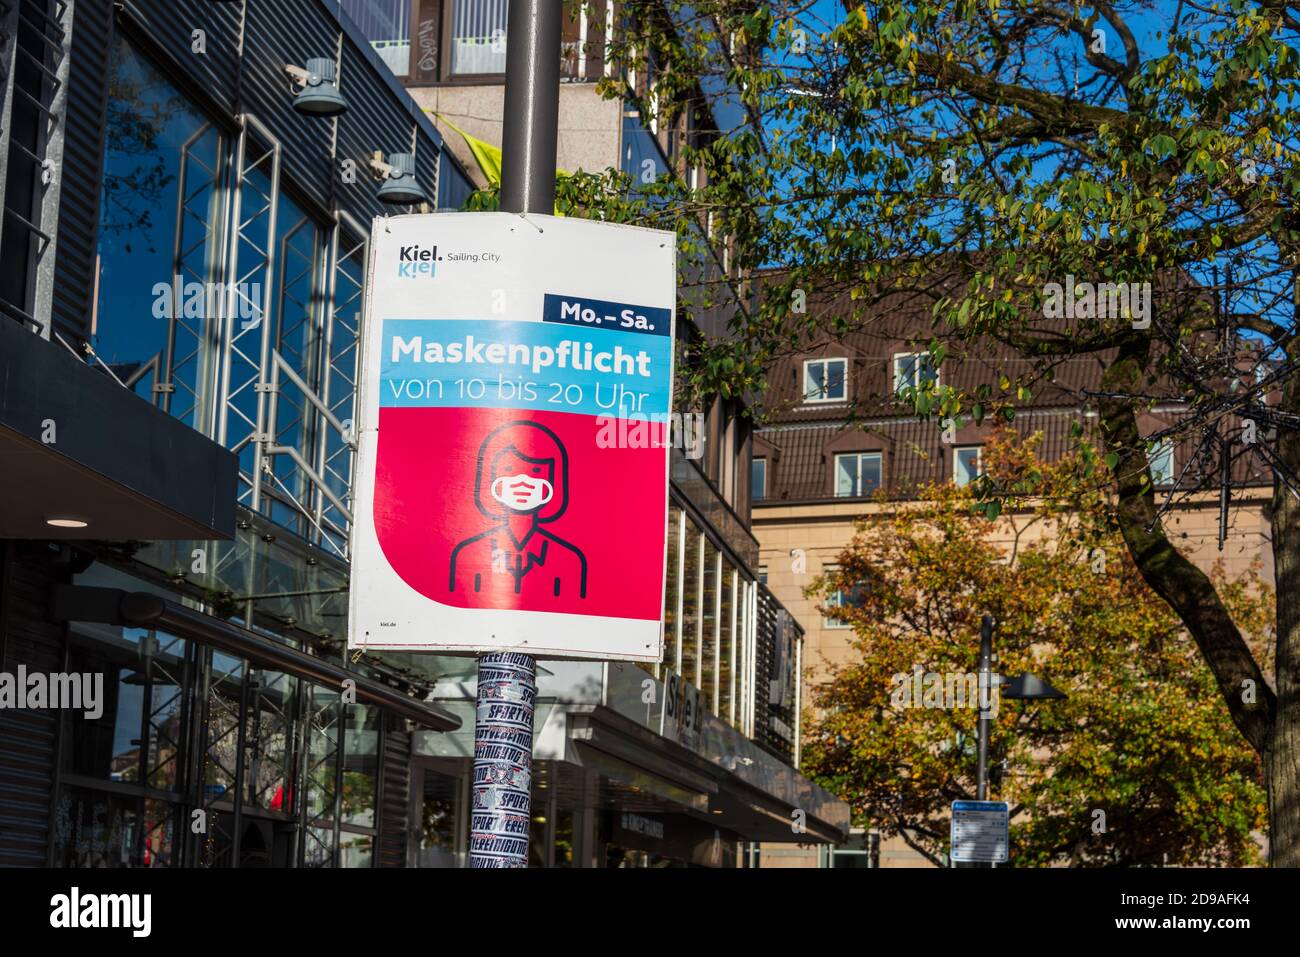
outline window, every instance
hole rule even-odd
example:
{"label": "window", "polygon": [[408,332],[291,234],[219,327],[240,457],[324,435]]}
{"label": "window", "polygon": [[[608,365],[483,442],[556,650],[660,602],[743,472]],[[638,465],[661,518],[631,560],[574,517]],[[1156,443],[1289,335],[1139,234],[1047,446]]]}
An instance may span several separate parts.
{"label": "window", "polygon": [[847,397],[847,360],[842,357],[832,359],[809,360],[804,362],[804,401],[808,403],[842,401]]}
{"label": "window", "polygon": [[881,465],[882,456],[879,452],[839,454],[835,456],[835,496],[840,497],[856,497],[869,495],[880,487],[882,470]]}
{"label": "window", "polygon": [[375,706],[366,704],[351,704],[344,707],[343,737],[344,738],[341,806],[342,824],[372,829],[376,822],[376,801],[378,776],[379,732],[381,713]]}
{"label": "window", "polygon": [[721,569],[719,549],[706,537],[704,545],[703,566],[703,583],[701,615],[702,625],[698,679],[692,679],[700,690],[705,710],[716,713],[716,684],[719,647],[720,601],[721,595],[719,583]]}
{"label": "window", "polygon": [[69,650],[70,673],[103,675],[99,714],[75,708],[64,708],[63,788],[55,809],[54,861],[63,867],[175,867],[188,829],[177,831],[177,818],[183,811],[182,775],[192,750],[194,663],[193,650],[187,641],[160,631],[110,626],[92,626],[71,635]]}
{"label": "window", "polygon": [[[847,593],[842,589],[837,589],[828,596],[822,604],[825,609],[839,608],[844,606],[855,607],[861,603],[861,585],[855,585]],[[852,627],[850,623],[823,616],[823,627],[830,629],[846,629]],[[825,564],[824,569],[825,574],[829,578],[835,575],[839,569],[838,564]]]}
{"label": "window", "polygon": [[959,487],[967,485],[981,474],[982,447],[978,446],[960,447],[954,450],[954,469],[953,473],[954,483]]}
{"label": "window", "polygon": [[359,28],[383,61],[396,76],[405,77],[410,73],[411,59],[411,40],[412,0],[343,0],[342,5],[344,10]]}
{"label": "window", "polygon": [[751,501],[762,501],[766,496],[767,472],[767,460],[761,456],[751,460]]}
{"label": "window", "polygon": [[335,847],[335,803],[341,715],[341,695],[339,691],[311,684],[307,692],[308,698],[305,795],[308,824],[304,831],[305,838],[303,864],[307,867],[333,867]]}
{"label": "window", "polygon": [[702,624],[701,609],[703,602],[704,580],[703,568],[705,536],[689,518],[685,522],[686,531],[682,546],[684,551],[682,595],[681,644],[679,651],[679,665],[675,671],[698,688],[699,650]]}
{"label": "window", "polygon": [[682,509],[674,503],[670,503],[667,533],[666,583],[665,594],[663,668],[675,671],[680,623],[679,607],[683,602],[682,581],[682,566],[683,560],[682,543],[684,518]]}
{"label": "window", "polygon": [[896,394],[909,387],[919,388],[928,383],[938,385],[938,374],[931,355],[927,352],[921,353],[902,353],[894,355],[894,390]]}
{"label": "window", "polygon": [[246,688],[245,728],[243,738],[243,801],[245,806],[288,816],[296,813],[294,792],[296,723],[299,686],[298,678],[284,673],[255,667],[249,669]]}
{"label": "window", "polygon": [[717,715],[729,723],[733,721],[734,681],[735,670],[733,661],[736,647],[735,635],[737,622],[737,609],[736,595],[739,578],[738,570],[724,558],[722,562],[720,623],[721,629],[721,638],[719,656],[718,683],[719,689]]}
{"label": "window", "polygon": [[460,799],[463,778],[455,772],[455,766],[439,761],[438,767],[428,766],[412,768],[413,774],[419,774],[416,784],[420,795],[418,802],[419,821],[416,826],[418,866],[430,868],[455,868],[464,866],[464,854],[460,836],[467,828]]}
{"label": "window", "polygon": [[505,73],[506,54],[507,0],[452,0],[451,73],[457,76]]}
{"label": "window", "polygon": [[97,356],[131,389],[195,429],[204,429],[204,411],[211,403],[212,350],[206,345],[219,337],[218,318],[209,315],[202,297],[184,296],[184,286],[219,281],[224,173],[227,153],[226,138],[155,68],[119,35],[112,47],[108,80],[106,138],[97,245],[98,277],[91,338]]}
{"label": "window", "polygon": [[1174,453],[1172,441],[1168,438],[1160,440],[1153,448],[1148,450],[1148,458],[1153,484],[1156,486],[1169,485],[1174,482]]}

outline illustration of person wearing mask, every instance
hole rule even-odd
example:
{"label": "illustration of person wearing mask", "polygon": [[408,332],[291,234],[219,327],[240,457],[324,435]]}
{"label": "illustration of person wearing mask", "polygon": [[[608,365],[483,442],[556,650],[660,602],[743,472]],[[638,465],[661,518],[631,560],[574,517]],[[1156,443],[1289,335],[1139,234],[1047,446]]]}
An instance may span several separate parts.
{"label": "illustration of person wearing mask", "polygon": [[543,605],[546,599],[586,595],[587,562],[582,552],[544,527],[562,517],[568,503],[568,458],[562,443],[552,431],[534,422],[518,420],[504,424],[488,434],[479,448],[475,486],[476,506],[481,513],[498,524],[461,542],[451,552],[449,590],[491,595],[512,604],[511,596],[531,596]]}

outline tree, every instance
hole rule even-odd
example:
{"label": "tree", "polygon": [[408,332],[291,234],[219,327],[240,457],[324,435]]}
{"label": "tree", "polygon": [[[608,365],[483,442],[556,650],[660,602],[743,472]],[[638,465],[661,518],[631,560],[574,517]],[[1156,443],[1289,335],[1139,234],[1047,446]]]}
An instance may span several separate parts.
{"label": "tree", "polygon": [[[1032,670],[1069,694],[1062,702],[997,701],[989,754],[994,767],[1005,758],[1005,773],[994,777],[993,797],[1011,803],[1011,859],[1016,865],[1242,865],[1256,862],[1260,851],[1252,836],[1267,820],[1259,759],[1237,733],[1193,640],[1170,609],[1156,599],[1128,554],[1094,478],[1101,465],[1090,446],[1048,467],[1037,461],[1033,442],[1018,446],[1012,434],[991,441],[984,459],[990,480],[1040,493],[1020,511],[988,520],[972,487],[929,486],[915,503],[900,504],[879,521],[863,521],[835,571],[812,586],[824,599],[837,592],[853,599],[824,608],[826,613],[854,626],[856,658],[836,670],[815,697],[819,717],[807,721],[803,770],[852,805],[855,824],[899,836],[938,866],[947,858],[949,802],[974,798],[976,724],[981,704],[974,695],[980,616],[989,611],[997,621],[998,672],[1010,675]],[[1254,575],[1230,583],[1215,579],[1233,620],[1263,653],[1271,632],[1272,595]]]}
{"label": "tree", "polygon": [[[642,221],[686,233],[707,216],[713,232],[732,238],[731,283],[717,283],[718,297],[734,294],[732,334],[696,351],[688,370],[707,390],[760,393],[773,358],[855,329],[885,296],[903,291],[932,301],[935,327],[925,335],[937,366],[946,358],[945,338],[1012,344],[1032,366],[998,371],[975,391],[924,385],[903,396],[924,416],[1009,418],[1067,362],[1090,358],[1107,369],[1099,395],[1078,397],[1097,411],[1118,528],[1139,572],[1192,635],[1239,733],[1262,759],[1269,799],[1272,864],[1300,867],[1300,382],[1299,377],[1300,230],[1292,200],[1299,180],[1300,5],[1274,0],[1079,2],[1075,0],[890,0],[868,3],[628,0],[614,53],[629,65],[653,58],[654,76],[640,70],[637,88],[606,86],[664,124],[677,122],[693,91],[735,105],[731,121],[682,150],[681,169],[660,179]],[[1177,549],[1163,528],[1137,415],[1158,403],[1182,403],[1182,434],[1224,459],[1260,454],[1275,479],[1271,516],[1277,587],[1274,683],[1230,613],[1227,592]],[[1104,308],[1060,309],[1078,283],[1121,290]],[[859,309],[831,314],[791,302],[847,287]],[[1248,454],[1238,440],[1243,416],[1279,432]],[[1129,294],[1149,283],[1160,290],[1157,310],[1142,316]],[[744,280],[773,269],[756,304]],[[1216,468],[1187,480],[1208,489],[1222,481]],[[681,170],[702,168],[690,187]]]}

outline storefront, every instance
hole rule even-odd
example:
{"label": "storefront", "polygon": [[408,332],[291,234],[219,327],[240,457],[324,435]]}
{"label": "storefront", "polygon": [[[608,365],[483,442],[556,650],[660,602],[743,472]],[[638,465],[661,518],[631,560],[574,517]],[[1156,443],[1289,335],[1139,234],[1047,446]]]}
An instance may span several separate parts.
{"label": "storefront", "polygon": [[[748,842],[803,844],[837,843],[849,832],[848,806],[701,704],[702,694],[667,673],[662,681],[631,663],[539,662],[533,789],[533,862],[535,866],[623,867],[740,866],[739,845]],[[464,860],[466,829],[452,822],[464,819],[472,752],[473,669],[457,666],[457,659],[428,659],[446,669],[436,702],[463,719],[462,729],[444,734],[415,733],[413,740],[414,763],[423,769],[425,785],[416,792],[421,811],[410,857],[414,866],[457,866]],[[741,695],[741,710],[748,708],[747,695]]]}
{"label": "storefront", "polygon": [[[96,712],[43,706],[0,711],[0,866],[401,866],[404,862],[410,730],[457,726],[375,662],[346,660],[340,645],[347,623],[334,604],[346,592],[358,320],[371,222],[387,211],[373,158],[408,155],[430,210],[439,197],[463,197],[469,182],[431,124],[335,5],[308,0],[243,5],[184,0],[80,0],[74,5],[23,0],[0,7],[0,72],[14,87],[0,117],[3,279],[0,285],[0,563],[0,672],[52,680],[85,674],[103,682]],[[298,110],[290,72],[318,59],[333,60],[341,115]]]}
{"label": "storefront", "polygon": [[[373,155],[413,154],[415,182],[431,199],[464,196],[469,181],[423,114],[334,4],[294,0],[277,7],[170,0],[81,0],[72,7],[19,0],[0,46],[8,73],[18,48],[39,66],[13,74],[35,111],[8,102],[0,133],[7,215],[0,233],[8,273],[31,281],[0,287],[0,564],[0,673],[101,676],[95,708],[0,709],[0,866],[149,867],[453,867],[465,864],[474,660],[345,651],[358,347],[370,224],[384,214]],[[736,403],[715,402],[708,413],[701,460],[673,451],[665,661],[653,666],[541,661],[531,852],[534,866],[735,866],[740,841],[836,842],[847,829],[847,809],[797,772],[798,637],[754,575],[758,546],[748,528],[748,429]],[[286,67],[332,55],[348,111],[332,119],[295,112]],[[38,202],[13,207],[40,179],[46,153],[67,159]],[[58,135],[34,135],[48,113]]]}

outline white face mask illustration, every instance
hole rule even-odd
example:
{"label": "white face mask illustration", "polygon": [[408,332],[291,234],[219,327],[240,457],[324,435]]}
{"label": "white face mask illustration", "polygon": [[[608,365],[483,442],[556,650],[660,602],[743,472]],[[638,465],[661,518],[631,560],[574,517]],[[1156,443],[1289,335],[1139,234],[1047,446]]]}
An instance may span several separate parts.
{"label": "white face mask illustration", "polygon": [[549,481],[524,474],[498,477],[492,484],[491,491],[493,497],[508,508],[516,511],[525,512],[531,511],[550,501],[554,493],[553,485]]}

